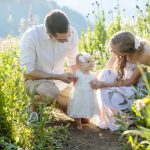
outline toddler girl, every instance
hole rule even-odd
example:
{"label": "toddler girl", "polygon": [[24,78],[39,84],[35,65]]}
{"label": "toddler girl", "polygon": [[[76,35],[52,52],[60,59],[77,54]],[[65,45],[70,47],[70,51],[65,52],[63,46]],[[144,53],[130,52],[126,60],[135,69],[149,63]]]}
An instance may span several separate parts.
{"label": "toddler girl", "polygon": [[77,130],[82,130],[82,127],[81,118],[84,118],[89,119],[95,115],[99,113],[98,103],[96,97],[95,91],[91,88],[90,84],[91,80],[95,79],[95,77],[93,73],[91,73],[92,70],[94,66],[94,64],[90,54],[84,53],[82,54],[78,54],[76,58],[76,63],[79,69],[76,72],[77,81],[76,81],[71,93],[70,100],[68,104],[68,110],[67,112],[70,117],[74,118],[76,124]]}

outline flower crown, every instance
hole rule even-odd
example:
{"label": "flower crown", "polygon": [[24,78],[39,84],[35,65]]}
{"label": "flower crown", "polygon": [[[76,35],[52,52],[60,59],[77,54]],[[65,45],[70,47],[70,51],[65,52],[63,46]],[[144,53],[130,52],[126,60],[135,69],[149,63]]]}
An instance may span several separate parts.
{"label": "flower crown", "polygon": [[141,42],[139,37],[135,37],[135,49],[138,50],[139,46],[140,48]]}
{"label": "flower crown", "polygon": [[91,55],[87,53],[82,53],[81,57],[80,55],[79,57],[79,61],[82,62],[86,62],[86,58],[87,59],[91,58]]}

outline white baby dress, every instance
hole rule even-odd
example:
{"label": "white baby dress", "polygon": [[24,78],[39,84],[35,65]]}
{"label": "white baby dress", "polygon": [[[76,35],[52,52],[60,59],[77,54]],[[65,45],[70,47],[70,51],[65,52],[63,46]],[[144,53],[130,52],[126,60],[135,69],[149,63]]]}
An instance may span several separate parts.
{"label": "white baby dress", "polygon": [[89,83],[91,80],[95,79],[95,78],[94,74],[85,74],[79,70],[76,73],[76,75],[78,79],[73,88],[71,94],[70,99],[68,105],[68,111],[67,109],[68,116],[75,118],[85,118],[89,119],[95,115],[97,115],[99,114],[99,110],[98,103],[96,96],[96,91],[92,89]]}

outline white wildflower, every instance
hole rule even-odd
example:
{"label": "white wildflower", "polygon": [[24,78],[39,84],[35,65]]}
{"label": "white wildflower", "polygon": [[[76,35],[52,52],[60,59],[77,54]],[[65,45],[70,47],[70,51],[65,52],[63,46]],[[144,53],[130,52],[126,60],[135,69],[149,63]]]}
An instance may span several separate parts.
{"label": "white wildflower", "polygon": [[135,106],[136,110],[140,111],[140,110],[146,106],[147,105],[143,102],[144,101],[140,99],[135,101]]}

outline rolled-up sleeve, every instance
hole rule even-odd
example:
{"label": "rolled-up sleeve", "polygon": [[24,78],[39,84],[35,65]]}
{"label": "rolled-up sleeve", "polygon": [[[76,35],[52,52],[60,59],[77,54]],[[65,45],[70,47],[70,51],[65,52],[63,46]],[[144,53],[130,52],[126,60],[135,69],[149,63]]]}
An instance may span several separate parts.
{"label": "rolled-up sleeve", "polygon": [[30,31],[29,31],[25,33],[24,34],[20,42],[20,55],[21,69],[26,71],[25,72],[25,73],[29,73],[33,71],[35,68],[36,54],[36,50],[34,36],[31,34],[34,34]]}
{"label": "rolled-up sleeve", "polygon": [[66,58],[67,62],[68,67],[69,66],[72,66],[76,64],[76,56],[78,53],[78,36],[76,31],[73,27],[72,35],[73,33],[72,41],[72,45],[71,49]]}

